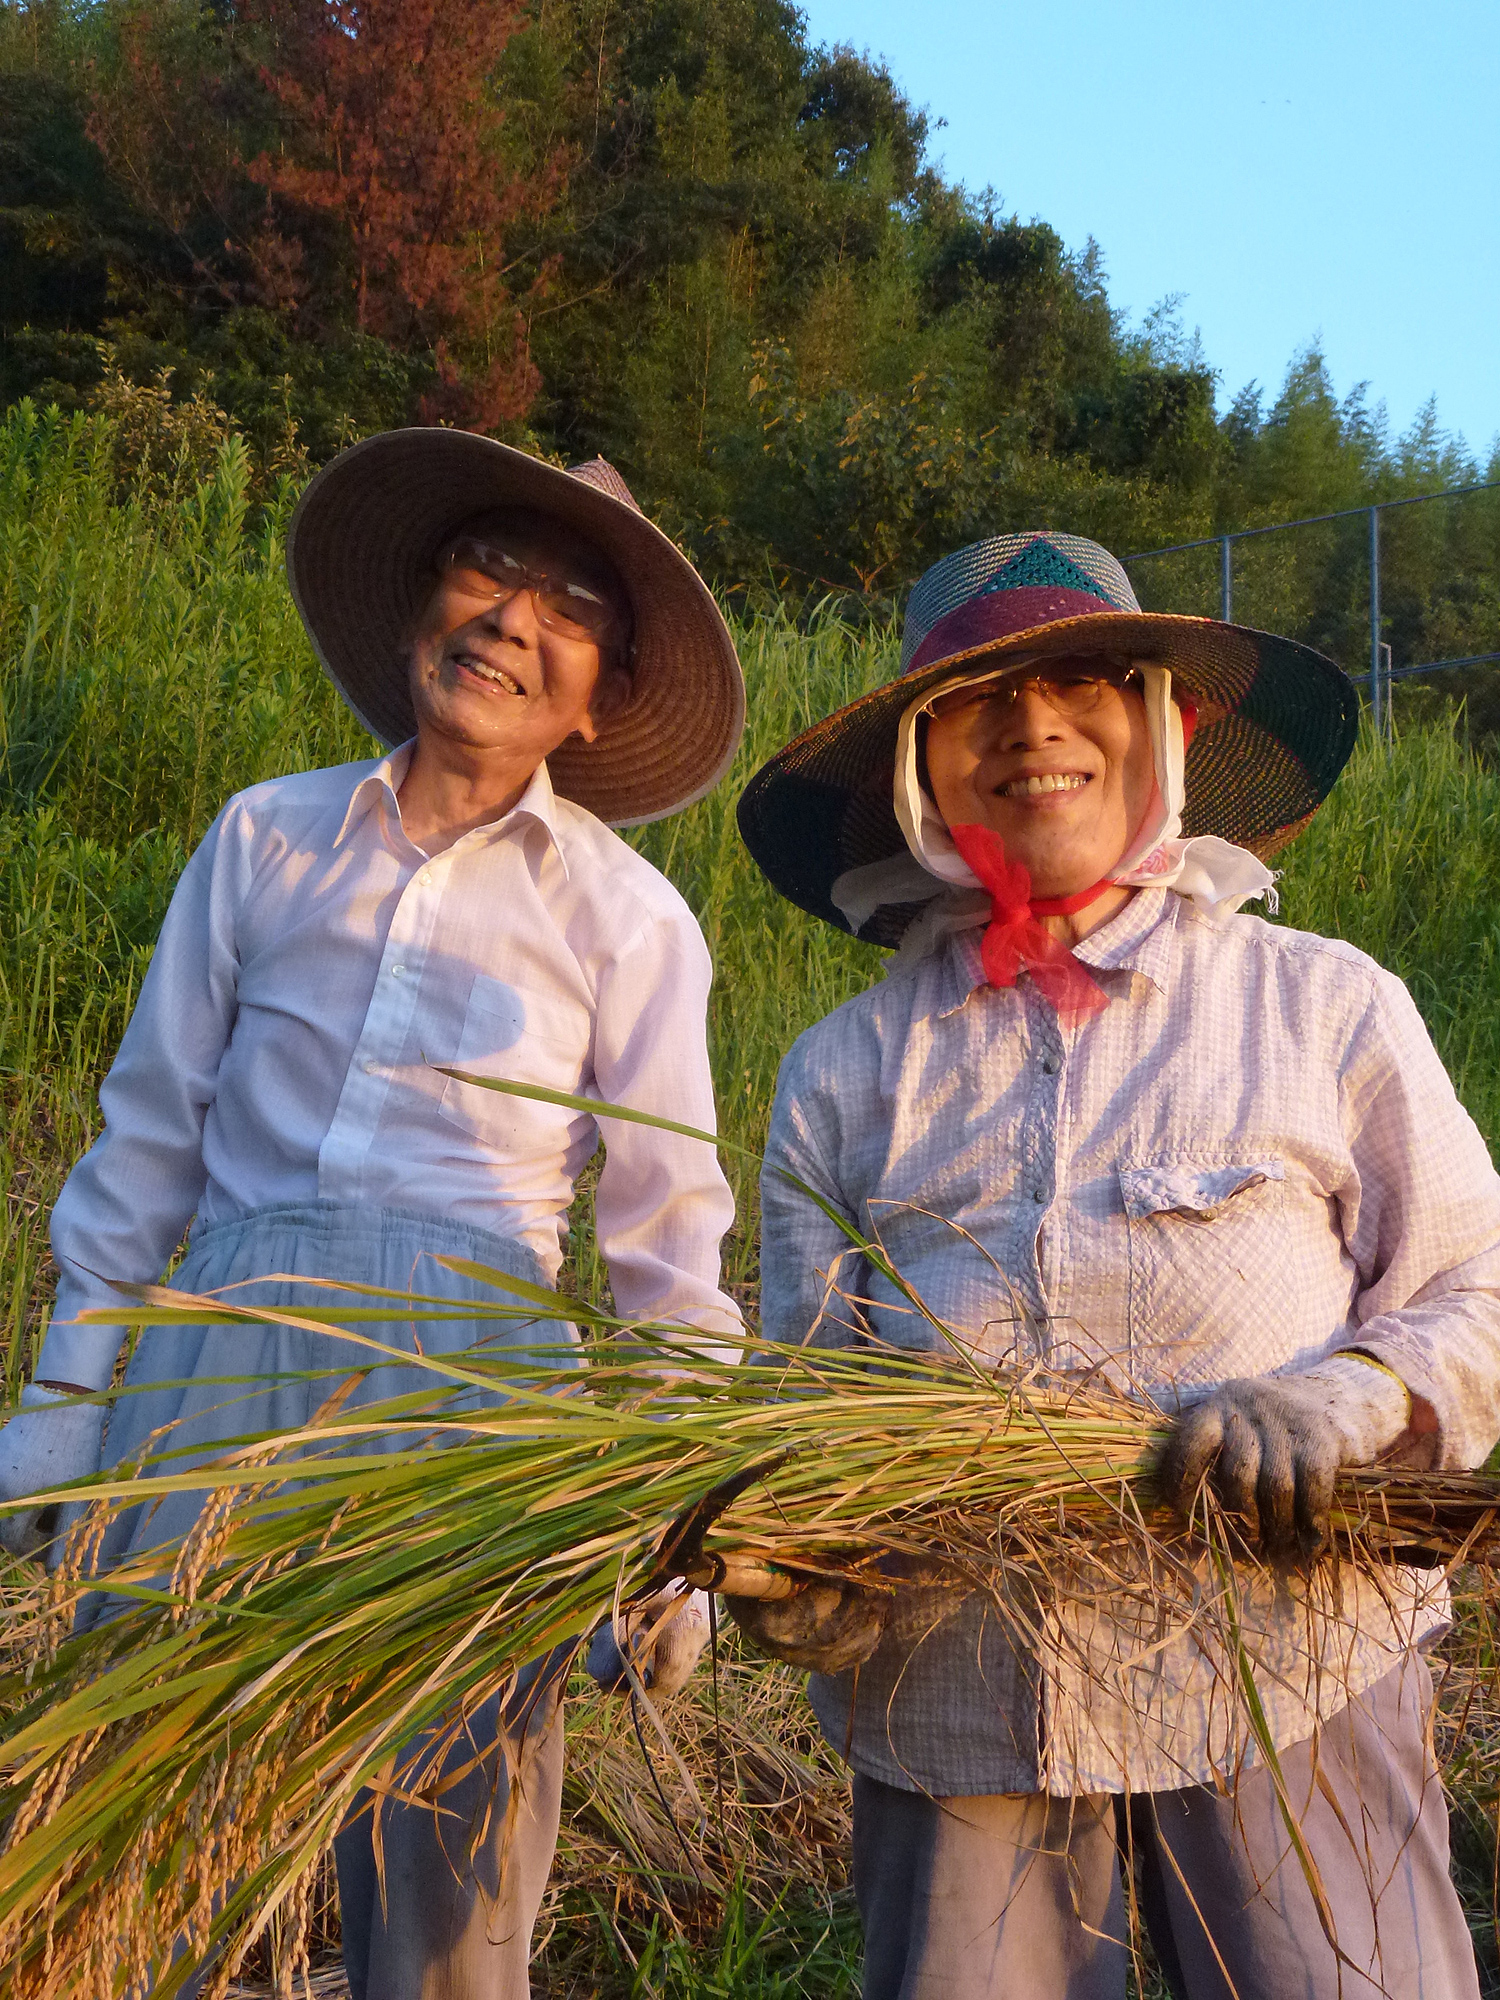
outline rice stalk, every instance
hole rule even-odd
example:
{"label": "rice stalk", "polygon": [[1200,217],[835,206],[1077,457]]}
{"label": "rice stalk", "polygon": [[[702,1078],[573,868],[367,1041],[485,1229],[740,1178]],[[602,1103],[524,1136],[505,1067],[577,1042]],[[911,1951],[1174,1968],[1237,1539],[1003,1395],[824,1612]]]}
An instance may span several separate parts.
{"label": "rice stalk", "polygon": [[[0,1690],[15,1711],[0,1749],[0,1811],[11,1823],[0,1858],[0,1963],[16,2000],[176,1989],[196,1961],[215,1958],[209,1994],[224,1993],[276,1914],[290,1960],[300,1957],[307,1884],[360,1788],[380,1775],[411,1799],[429,1797],[442,1756],[478,1703],[512,1693],[527,1662],[577,1643],[621,1593],[627,1600],[677,1568],[748,1558],[793,1576],[834,1575],[889,1591],[891,1562],[940,1563],[972,1584],[1045,1607],[1059,1596],[1176,1601],[1185,1620],[1223,1614],[1203,1588],[1206,1549],[1240,1573],[1251,1559],[1237,1526],[1208,1510],[1194,1538],[1158,1513],[1150,1472],[1166,1430],[1160,1412],[1097,1383],[995,1374],[904,1355],[764,1349],[757,1367],[694,1359],[671,1332],[625,1337],[605,1322],[584,1368],[553,1371],[472,1353],[425,1359],[433,1391],[349,1412],[332,1396],[302,1430],[245,1439],[208,1465],[176,1465],[169,1447],[135,1477],[126,1468],[77,1490],[92,1502],[47,1593],[45,1644]],[[1410,1546],[1439,1561],[1492,1554],[1500,1486],[1479,1476],[1373,1473],[1341,1481],[1336,1521],[1347,1559],[1375,1564]],[[198,1527],[185,1546],[141,1550],[108,1572],[115,1615],[75,1635],[78,1607],[101,1586],[93,1565],[103,1523],[117,1510],[183,1488],[206,1495]],[[151,1320],[288,1316],[163,1295],[140,1309]],[[344,1331],[359,1360],[413,1357],[383,1348],[355,1322]],[[534,1287],[520,1304],[476,1309],[500,1320],[540,1312]],[[427,1748],[410,1768],[396,1767],[402,1746],[425,1734]],[[444,1308],[401,1294],[403,1321]]]}

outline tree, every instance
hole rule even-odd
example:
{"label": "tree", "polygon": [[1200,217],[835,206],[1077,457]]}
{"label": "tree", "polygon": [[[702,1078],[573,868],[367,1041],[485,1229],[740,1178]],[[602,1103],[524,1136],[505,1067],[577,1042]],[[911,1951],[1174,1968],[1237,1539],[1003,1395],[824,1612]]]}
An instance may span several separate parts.
{"label": "tree", "polygon": [[485,427],[523,417],[539,384],[528,346],[523,308],[547,290],[550,266],[534,271],[520,302],[511,297],[504,241],[513,224],[545,213],[561,186],[562,153],[554,148],[528,176],[509,166],[503,148],[504,111],[493,81],[507,43],[523,17],[519,0],[251,0],[247,13],[264,29],[269,45],[260,78],[282,115],[280,141],[248,163],[248,172],[291,221],[282,230],[294,243],[297,217],[323,217],[335,224],[347,244],[346,297],[320,298],[304,257],[287,260],[301,275],[307,308],[351,304],[354,327],[402,347],[422,342],[433,352],[441,386],[429,396],[429,412]]}

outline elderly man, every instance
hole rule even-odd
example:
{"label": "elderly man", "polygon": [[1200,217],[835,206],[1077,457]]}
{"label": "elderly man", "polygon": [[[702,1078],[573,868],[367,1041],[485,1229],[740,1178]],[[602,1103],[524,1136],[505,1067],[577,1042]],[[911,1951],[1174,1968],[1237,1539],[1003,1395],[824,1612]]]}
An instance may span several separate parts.
{"label": "elderly man", "polygon": [[[1175,1996],[1474,1997],[1474,1955],[1448,1872],[1447,1820],[1427,1730],[1431,1682],[1418,1650],[1447,1609],[1441,1585],[1394,1566],[1378,1577],[1318,1565],[1337,1468],[1377,1460],[1478,1465],[1500,1433],[1500,1183],[1401,982],[1351,948],[1239,913],[1273,884],[1262,858],[1316,811],[1353,746],[1356,703],[1339,670],[1295,643],[1205,620],[1141,615],[1121,567],[1097,544],[1059,533],[997,536],[938,563],[912,593],[900,676],[801,736],[751,781],[739,815],[751,851],[782,894],[843,929],[900,948],[886,980],[804,1034],[782,1066],[764,1177],[763,1323],[778,1341],[923,1349],[939,1338],[871,1269],[852,1269],[837,1216],[881,1246],[938,1320],[981,1362],[1096,1372],[1181,1412],[1162,1475],[1184,1512],[1207,1472],[1271,1559],[1239,1580],[1243,1653],[1231,1659],[1209,1620],[1134,1618],[1123,1604],[1063,1609],[1032,1651],[1000,1597],[972,1594],[921,1638],[858,1591],[734,1611],[762,1646],[815,1670],[811,1699],[826,1734],[854,1763],[854,1880],[866,1934],[865,2000],[1124,2000],[1127,1958],[1119,1843],[1140,1860],[1142,1912]],[[1284,1794],[1248,1726],[1239,1667],[1247,1655]],[[1326,1903],[1322,1910],[1287,1836],[1282,1805],[1297,1817]]]}
{"label": "elderly man", "polygon": [[[51,1225],[60,1286],[36,1381],[0,1437],[0,1490],[9,1498],[80,1477],[100,1467],[103,1405],[66,1399],[109,1387],[119,1346],[115,1330],[73,1323],[79,1309],[112,1301],[106,1280],[156,1281],[191,1224],[176,1287],[279,1308],[327,1299],[297,1278],[350,1280],[474,1300],[484,1288],[435,1262],[444,1253],[542,1284],[556,1279],[575,1181],[599,1137],[588,1115],[451,1081],[435,1064],[613,1100],[704,1129],[715,1116],[704,1036],[710,962],[694,919],[669,883],[602,823],[636,824],[679,810],[719,781],[743,729],[743,686],[731,639],[705,585],[601,459],[567,473],[471,433],[413,429],[367,440],[336,459],[307,489],[288,540],[290,585],[321,662],[360,721],[397,749],[377,760],[277,779],[230,799],[184,871],[102,1101],[106,1127],[64,1186]],[[530,1934],[550,1866],[559,1817],[563,1727],[546,1675],[527,1702],[524,1795],[502,1883],[505,1781],[495,1712],[473,1721],[482,1761],[444,1790],[445,1815],[385,1804],[380,1886],[366,1813],[338,1841],[345,1956],[355,2000],[508,2000],[526,1993]],[[699,1344],[738,1330],[738,1312],[719,1287],[719,1243],[733,1204],[710,1147],[636,1124],[612,1124],[596,1197],[597,1235],[623,1315],[680,1324]],[[106,1465],[136,1459],[162,1424],[175,1451],[306,1420],[351,1365],[337,1339],[288,1327],[156,1327],[141,1338],[101,1450]],[[114,1523],[102,1559],[184,1534],[199,1504],[189,1495]],[[704,1620],[686,1603],[645,1664],[662,1692],[686,1676]],[[494,1324],[461,1319],[423,1326],[428,1351],[494,1340]],[[352,1393],[362,1402],[424,1386],[420,1370],[375,1367]],[[565,1343],[573,1330],[533,1323],[511,1339]],[[382,1337],[411,1351],[416,1330],[397,1321]]]}

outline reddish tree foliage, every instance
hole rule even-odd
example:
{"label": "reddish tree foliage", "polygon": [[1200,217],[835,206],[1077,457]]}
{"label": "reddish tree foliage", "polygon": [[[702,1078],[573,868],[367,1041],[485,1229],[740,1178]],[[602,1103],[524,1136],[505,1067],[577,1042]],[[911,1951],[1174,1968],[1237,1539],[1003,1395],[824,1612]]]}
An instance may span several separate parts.
{"label": "reddish tree foliage", "polygon": [[249,300],[284,311],[299,297],[299,246],[275,230],[265,194],[246,183],[241,153],[243,133],[261,98],[254,67],[241,52],[236,23],[170,0],[135,0],[112,11],[113,38],[105,58],[84,64],[85,129],[142,212],[172,239],[180,256],[184,290],[231,305]]}
{"label": "reddish tree foliage", "polygon": [[251,0],[245,12],[270,38],[263,82],[281,110],[285,128],[280,150],[260,152],[247,169],[283,211],[330,219],[349,243],[348,285],[357,326],[404,346],[423,341],[436,356],[441,386],[427,414],[483,427],[525,415],[539,383],[527,346],[523,306],[546,280],[535,280],[519,304],[508,291],[505,237],[516,222],[543,213],[561,192],[561,156],[530,180],[506,165],[500,142],[504,114],[494,84],[501,51],[525,17],[521,0]]}

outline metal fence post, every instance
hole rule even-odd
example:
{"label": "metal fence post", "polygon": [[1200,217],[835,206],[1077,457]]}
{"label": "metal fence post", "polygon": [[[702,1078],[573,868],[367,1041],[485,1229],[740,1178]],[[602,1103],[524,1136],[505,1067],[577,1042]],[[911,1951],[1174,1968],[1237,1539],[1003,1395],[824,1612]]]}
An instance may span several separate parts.
{"label": "metal fence post", "polygon": [[1370,699],[1373,723],[1378,734],[1382,730],[1381,637],[1379,523],[1379,505],[1372,505],[1368,514],[1369,537],[1370,609]]}
{"label": "metal fence post", "polygon": [[1232,537],[1226,533],[1221,539],[1221,616],[1224,623],[1232,623]]}
{"label": "metal fence post", "polygon": [[1387,745],[1393,744],[1395,739],[1393,707],[1393,681],[1392,648],[1389,642],[1381,641],[1379,647],[1381,662],[1381,720],[1380,725],[1381,733]]}

